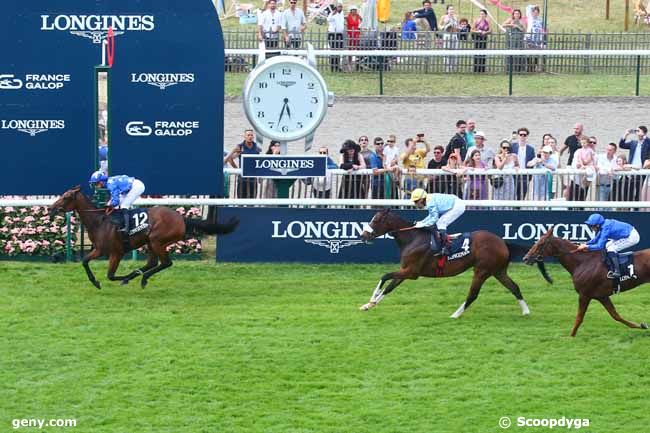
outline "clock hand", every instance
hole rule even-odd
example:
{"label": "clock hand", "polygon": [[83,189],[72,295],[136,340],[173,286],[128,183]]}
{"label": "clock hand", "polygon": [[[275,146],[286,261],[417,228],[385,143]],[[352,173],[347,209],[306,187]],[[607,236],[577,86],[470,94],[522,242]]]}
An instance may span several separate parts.
{"label": "clock hand", "polygon": [[285,102],[282,108],[279,118],[278,122],[278,126],[279,126],[285,111],[286,108],[287,110],[287,106],[286,102]]}
{"label": "clock hand", "polygon": [[290,120],[291,116],[290,109],[288,103],[288,98],[286,98],[284,99],[287,111],[287,114]]}

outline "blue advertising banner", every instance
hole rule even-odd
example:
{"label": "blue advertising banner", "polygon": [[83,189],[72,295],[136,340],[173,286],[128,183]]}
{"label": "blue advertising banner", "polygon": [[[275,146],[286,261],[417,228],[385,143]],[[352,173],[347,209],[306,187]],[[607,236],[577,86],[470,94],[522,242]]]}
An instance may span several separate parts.
{"label": "blue advertising banner", "polygon": [[327,157],[306,155],[300,156],[274,155],[248,155],[244,154],[241,158],[242,162],[242,177],[290,178],[315,177],[322,177],[326,175],[327,163]]}
{"label": "blue advertising banner", "polygon": [[128,174],[144,180],[150,194],[222,194],[224,49],[218,16],[211,0],[180,2],[168,0],[117,0],[107,1],[63,0],[52,2],[5,0],[0,18],[0,35],[4,41],[0,69],[0,139],[3,144],[3,156],[0,162],[0,193],[26,195],[58,194],[77,184],[85,184],[96,167],[97,140],[95,67],[102,63],[103,48],[110,28],[115,36],[115,63],[109,74],[109,153],[111,174]]}
{"label": "blue advertising banner", "polygon": [[0,182],[3,194],[58,194],[75,185],[86,181],[94,163],[95,149],[92,145],[95,135],[93,108],[93,90],[94,80],[92,66],[100,61],[101,53],[97,46],[76,27],[79,23],[73,21],[71,14],[81,15],[93,13],[94,6],[87,1],[63,2],[32,2],[16,0],[6,0],[2,2],[3,12],[0,16],[0,38],[3,42],[0,70],[0,141],[3,145],[3,153],[0,159]]}
{"label": "blue advertising banner", "polygon": [[110,160],[111,174],[128,174],[142,179],[149,194],[192,194],[223,195],[223,153],[224,47],[218,16],[211,0],[185,2],[152,0],[124,2],[119,11],[123,14],[142,17],[142,31],[116,36],[115,62],[110,73],[111,120],[110,125]]}
{"label": "blue advertising banner", "polygon": [[[393,239],[386,236],[374,240],[372,245],[365,245],[360,238],[365,225],[370,222],[376,211],[355,209],[235,208],[220,209],[220,218],[238,217],[241,221],[239,228],[231,234],[218,238],[217,259],[221,261],[248,262],[282,262],[365,263],[388,262],[397,263],[399,259],[398,249]],[[585,242],[593,236],[591,230],[583,223],[591,212],[557,211],[513,211],[469,210],[449,228],[451,232],[487,230],[501,236],[506,242],[530,246],[552,226],[555,235],[576,242]],[[650,248],[650,228],[644,223],[648,214],[635,212],[621,213],[602,213],[607,218],[614,218],[631,223],[640,233],[641,241],[637,249]],[[426,215],[423,210],[398,211],[402,217],[409,221],[422,219]],[[487,219],[486,212],[491,216]]]}

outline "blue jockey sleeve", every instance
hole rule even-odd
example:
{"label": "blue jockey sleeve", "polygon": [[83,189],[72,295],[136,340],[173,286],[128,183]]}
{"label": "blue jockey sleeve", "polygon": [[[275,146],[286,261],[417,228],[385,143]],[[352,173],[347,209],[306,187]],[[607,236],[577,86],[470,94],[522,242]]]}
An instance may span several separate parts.
{"label": "blue jockey sleeve", "polygon": [[604,249],[608,239],[609,235],[609,228],[607,225],[603,225],[603,226],[596,236],[587,243],[588,249],[591,251],[595,251]]}

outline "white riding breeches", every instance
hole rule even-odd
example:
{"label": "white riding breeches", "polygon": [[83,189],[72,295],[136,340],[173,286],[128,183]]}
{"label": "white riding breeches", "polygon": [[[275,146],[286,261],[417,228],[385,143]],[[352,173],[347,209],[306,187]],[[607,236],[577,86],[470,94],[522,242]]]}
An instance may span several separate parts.
{"label": "white riding breeches", "polygon": [[145,186],[139,179],[135,179],[129,192],[122,198],[121,197],[119,208],[124,209],[129,209],[132,203],[136,200],[142,195],[145,190]]}
{"label": "white riding breeches", "polygon": [[636,229],[632,229],[631,233],[627,238],[616,240],[611,240],[607,242],[606,247],[606,251],[611,252],[619,252],[635,245],[640,242],[640,235]]}
{"label": "white riding breeches", "polygon": [[460,199],[456,199],[454,204],[452,208],[441,216],[436,224],[439,230],[447,230],[448,225],[449,225],[457,219],[464,213],[465,209],[465,203]]}

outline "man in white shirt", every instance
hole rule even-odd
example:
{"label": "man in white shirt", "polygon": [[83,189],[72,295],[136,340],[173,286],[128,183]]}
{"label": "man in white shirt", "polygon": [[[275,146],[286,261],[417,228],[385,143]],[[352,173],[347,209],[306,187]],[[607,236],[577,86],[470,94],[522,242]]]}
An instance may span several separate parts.
{"label": "man in white shirt", "polygon": [[302,9],[296,8],[297,0],[290,0],[290,8],[284,11],[281,26],[284,33],[284,37],[287,48],[300,48],[302,43],[303,37],[306,27],[306,20]]}
{"label": "man in white shirt", "polygon": [[597,155],[598,181],[598,191],[599,201],[609,201],[612,185],[612,169],[616,164],[616,155],[617,145],[614,143],[608,143],[606,152]]}
{"label": "man in white shirt", "polygon": [[277,9],[276,0],[268,0],[267,8],[260,16],[258,39],[260,41],[264,41],[267,49],[270,48],[278,48],[279,44],[279,34],[282,22],[282,15]]}
{"label": "man in white shirt", "polygon": [[[329,14],[327,19],[328,25],[328,40],[330,49],[342,49],[344,44],[344,35],[345,27],[344,22],[343,7],[342,3],[338,3],[335,10]],[[332,72],[341,71],[340,64],[340,56],[330,56],[330,67]]]}
{"label": "man in white shirt", "polygon": [[471,154],[475,149],[481,151],[481,160],[485,165],[487,169],[493,168],[493,161],[495,156],[495,152],[492,149],[485,146],[485,133],[482,131],[477,131],[472,135],[475,141],[475,145],[468,148],[466,156],[465,163],[469,161]]}

